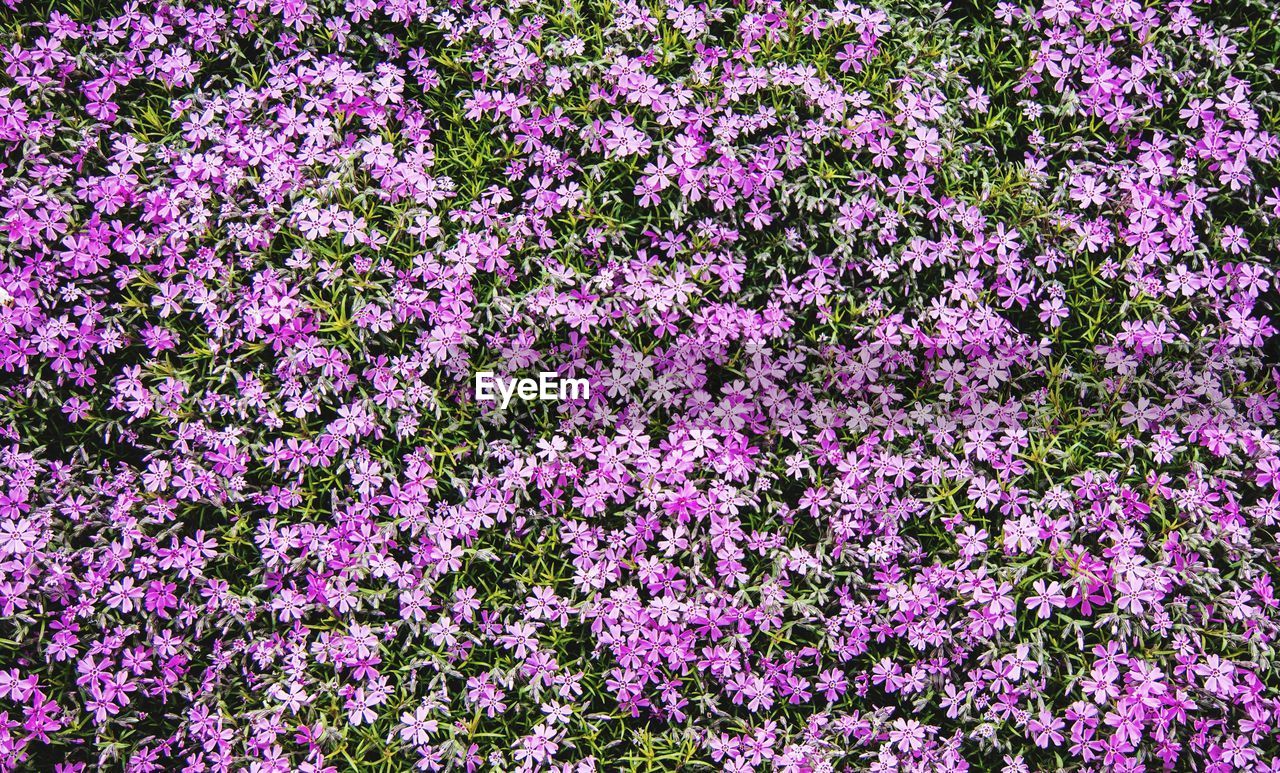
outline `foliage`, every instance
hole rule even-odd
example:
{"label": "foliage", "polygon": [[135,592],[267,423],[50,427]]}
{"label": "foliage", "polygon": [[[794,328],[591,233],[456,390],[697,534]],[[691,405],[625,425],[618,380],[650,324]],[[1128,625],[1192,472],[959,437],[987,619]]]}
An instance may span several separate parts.
{"label": "foliage", "polygon": [[[1280,31],[1270,2],[1052,0],[1042,3],[556,0],[228,0],[113,3],[5,0],[0,19],[0,769],[60,771],[613,770],[1280,770],[1278,361],[1275,335]],[[473,399],[472,376],[480,369],[589,379],[589,398],[499,407]]]}

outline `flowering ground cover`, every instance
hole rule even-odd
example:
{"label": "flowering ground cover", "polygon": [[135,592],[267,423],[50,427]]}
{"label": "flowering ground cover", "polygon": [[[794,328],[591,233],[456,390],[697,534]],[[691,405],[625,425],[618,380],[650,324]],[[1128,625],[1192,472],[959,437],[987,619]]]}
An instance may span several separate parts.
{"label": "flowering ground cover", "polygon": [[[507,0],[0,0],[0,769],[46,771],[569,771],[1280,770],[1280,369],[1276,256],[1280,240],[1280,9],[1272,2],[1096,0],[944,4],[935,0]],[[589,394],[501,405],[475,398],[478,371],[587,379]]]}

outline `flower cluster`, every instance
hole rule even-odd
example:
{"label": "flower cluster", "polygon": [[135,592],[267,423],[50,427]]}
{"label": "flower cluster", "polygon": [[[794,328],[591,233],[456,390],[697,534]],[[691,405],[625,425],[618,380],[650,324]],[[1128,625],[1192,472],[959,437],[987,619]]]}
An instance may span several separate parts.
{"label": "flower cluster", "polygon": [[[196,0],[0,3],[0,770],[335,772],[339,770],[723,770],[1280,771],[1280,370],[1276,252],[1280,247],[1280,23],[1266,0],[1054,0],[1019,2],[725,0]],[[472,377],[480,371],[586,379],[591,390],[554,402],[477,402]]]}

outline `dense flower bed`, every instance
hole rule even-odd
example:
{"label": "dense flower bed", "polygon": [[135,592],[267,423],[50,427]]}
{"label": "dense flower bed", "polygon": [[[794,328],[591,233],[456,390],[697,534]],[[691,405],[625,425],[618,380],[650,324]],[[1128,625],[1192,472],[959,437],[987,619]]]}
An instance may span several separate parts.
{"label": "dense flower bed", "polygon": [[[1280,770],[1280,456],[1275,257],[1280,235],[1280,28],[1271,2],[1052,0],[1037,4],[917,1],[451,0],[0,0],[0,628],[0,769],[60,771],[617,770]],[[589,398],[498,406],[473,399],[477,370],[588,378]]]}

